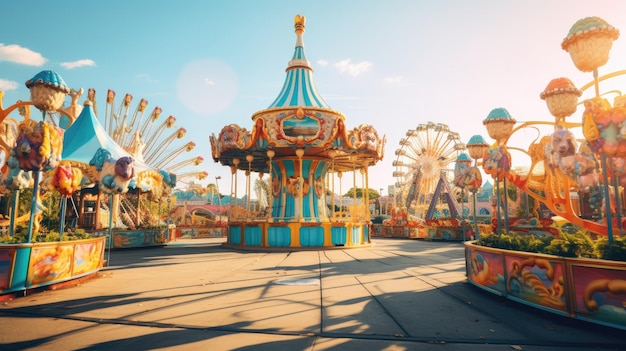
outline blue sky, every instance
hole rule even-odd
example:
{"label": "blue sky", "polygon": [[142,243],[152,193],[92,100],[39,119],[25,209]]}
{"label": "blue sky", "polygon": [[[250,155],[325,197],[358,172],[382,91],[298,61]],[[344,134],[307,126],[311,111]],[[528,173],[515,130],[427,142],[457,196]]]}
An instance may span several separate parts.
{"label": "blue sky", "polygon": [[[187,129],[186,140],[193,140],[198,146],[182,158],[201,156],[206,160],[197,168],[209,172],[209,177],[200,183],[205,185],[221,175],[220,191],[227,192],[230,170],[211,160],[209,137],[231,123],[251,129],[253,113],[269,106],[279,93],[295,43],[293,19],[297,13],[307,17],[304,39],[306,54],[313,67],[318,90],[329,106],[345,114],[348,128],[369,123],[388,139],[384,159],[371,169],[369,184],[373,189],[386,188],[394,182],[392,162],[400,140],[408,130],[428,121],[448,124],[465,142],[478,133],[489,139],[482,122],[493,108],[505,107],[517,121],[553,120],[539,94],[553,78],[568,77],[579,87],[592,80],[591,74],[578,71],[561,45],[571,26],[582,17],[599,16],[624,33],[614,44],[608,64],[600,68],[600,75],[626,68],[626,2],[622,0],[566,1],[445,0],[435,1],[409,0],[321,0],[143,1],[5,1],[0,15],[0,90],[5,91],[4,106],[30,98],[24,82],[43,70],[55,70],[73,88],[96,89],[98,101],[103,103],[108,89],[116,90],[118,102],[126,92],[134,96],[133,107],[142,97],[148,100],[148,112],[157,105],[163,109],[162,118],[173,114],[177,119],[176,125]],[[527,143],[535,134],[521,133],[520,140]],[[571,119],[580,120],[580,109]],[[607,82],[601,90],[611,90]]]}

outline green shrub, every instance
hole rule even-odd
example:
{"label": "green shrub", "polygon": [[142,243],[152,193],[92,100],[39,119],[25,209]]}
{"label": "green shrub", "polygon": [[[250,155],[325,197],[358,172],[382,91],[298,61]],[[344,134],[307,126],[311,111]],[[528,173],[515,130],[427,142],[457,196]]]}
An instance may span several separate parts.
{"label": "green shrub", "polygon": [[478,245],[503,249],[530,252],[542,252],[545,247],[549,244],[553,237],[542,235],[538,235],[522,232],[512,232],[509,234],[504,234],[498,235],[494,233],[487,235],[482,235],[478,241]]}
{"label": "green shrub", "polygon": [[[31,242],[35,243],[38,242],[49,242],[68,241],[86,239],[93,237],[83,229],[77,229],[74,231],[66,231],[61,239],[59,237],[59,233],[55,231],[51,231],[46,233],[41,233],[32,236]],[[15,235],[11,237],[8,235],[0,236],[0,243],[5,244],[14,244],[25,243],[27,238],[27,229],[22,229],[18,226],[15,231]]]}
{"label": "green shrub", "polygon": [[577,232],[573,234],[569,234],[562,232],[561,237],[552,239],[549,245],[544,248],[544,253],[564,257],[574,257],[595,258],[593,251],[593,243],[587,235]]}
{"label": "green shrub", "polygon": [[626,237],[616,237],[609,246],[608,237],[601,237],[594,240],[595,236],[583,230],[579,230],[573,233],[568,233],[562,232],[560,237],[544,236],[527,233],[514,232],[500,235],[493,233],[486,235],[482,235],[476,244],[482,246],[508,250],[547,254],[563,257],[584,258],[590,258],[626,262]]}
{"label": "green shrub", "polygon": [[597,240],[594,249],[594,253],[597,258],[607,260],[622,261],[626,261],[626,237],[615,237],[612,244],[609,244],[608,238],[602,238]]}

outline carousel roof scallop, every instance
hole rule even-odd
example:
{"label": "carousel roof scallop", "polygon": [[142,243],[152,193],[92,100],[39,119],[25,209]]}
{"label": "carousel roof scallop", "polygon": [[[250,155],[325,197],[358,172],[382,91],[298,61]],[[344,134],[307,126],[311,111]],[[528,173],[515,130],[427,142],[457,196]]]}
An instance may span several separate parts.
{"label": "carousel roof scallop", "polygon": [[329,109],[330,108],[318,92],[313,79],[313,70],[309,62],[306,58],[303,41],[303,36],[305,24],[305,16],[296,16],[295,25],[297,38],[293,57],[289,62],[286,71],[287,75],[280,93],[273,103],[268,108],[293,107],[315,107]]}

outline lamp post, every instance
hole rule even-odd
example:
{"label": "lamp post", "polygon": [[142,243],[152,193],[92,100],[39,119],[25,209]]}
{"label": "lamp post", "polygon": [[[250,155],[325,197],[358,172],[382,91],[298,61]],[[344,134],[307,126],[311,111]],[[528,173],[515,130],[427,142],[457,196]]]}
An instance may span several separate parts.
{"label": "lamp post", "polygon": [[215,178],[217,194],[218,212],[220,226],[222,222],[222,214],[221,203],[219,185],[218,180],[222,179],[221,178],[221,176],[216,176]]}
{"label": "lamp post", "polygon": [[250,177],[251,173],[251,163],[254,159],[254,157],[252,154],[248,154],[247,156],[246,154],[246,160],[248,163],[248,169],[246,173],[247,183],[246,182],[247,187],[246,192],[247,199],[246,208],[246,217],[249,222],[250,218],[250,208],[251,186],[251,181]]}
{"label": "lamp post", "polygon": [[219,187],[218,180],[222,179],[221,178],[221,176],[216,176],[215,178],[216,182],[217,198],[218,202],[218,206],[221,206],[220,192]]}
{"label": "lamp post", "polygon": [[[475,135],[470,138],[467,144],[467,149],[471,158],[474,159],[474,171],[477,176],[480,176],[480,172],[477,167],[479,159],[483,158],[485,152],[489,146],[481,135]],[[475,239],[479,239],[479,229],[477,219],[476,194],[478,190],[482,184],[482,179],[480,179],[478,187],[474,187],[470,185],[469,189],[472,193],[473,210],[475,233]]]}
{"label": "lamp post", "polygon": [[231,183],[231,192],[230,209],[230,213],[229,217],[233,215],[232,211],[233,211],[234,206],[238,205],[237,204],[237,174],[236,176],[238,166],[240,162],[239,158],[235,158],[231,161],[233,162],[233,166],[231,166],[231,172],[233,181]]}
{"label": "lamp post", "polygon": [[500,191],[500,179],[503,179],[503,204],[505,228],[507,235],[509,231],[508,196],[506,174],[511,169],[510,156],[506,150],[506,142],[513,132],[513,125],[517,122],[509,113],[505,108],[500,107],[492,110],[483,122],[487,130],[490,137],[496,140],[495,150],[500,156],[496,163],[495,170],[491,170],[492,174],[495,178],[496,183],[497,209],[497,231],[499,236],[501,234]]}
{"label": "lamp post", "polygon": [[167,201],[166,199],[168,205],[167,212],[166,223],[167,221],[167,234],[168,232],[167,242],[171,241],[170,240],[170,209],[171,199],[168,195]]}
{"label": "lamp post", "polygon": [[383,188],[380,188],[379,199],[380,215],[384,215],[383,206],[382,197],[383,192]]}

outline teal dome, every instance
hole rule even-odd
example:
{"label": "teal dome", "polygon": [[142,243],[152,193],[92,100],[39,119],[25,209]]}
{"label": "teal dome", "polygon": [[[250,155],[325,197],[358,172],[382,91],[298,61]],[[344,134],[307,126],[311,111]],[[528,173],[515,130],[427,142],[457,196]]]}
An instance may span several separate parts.
{"label": "teal dome", "polygon": [[465,153],[462,153],[458,155],[456,160],[457,162],[468,161],[472,162],[471,161],[470,157]]}
{"label": "teal dome", "polygon": [[488,144],[485,140],[481,135],[473,135],[469,140],[467,144],[468,146],[475,145],[481,145]]}
{"label": "teal dome", "polygon": [[491,111],[487,117],[483,122],[492,121],[509,120],[514,121],[514,120],[506,109],[499,107],[501,108],[496,108]]}
{"label": "teal dome", "polygon": [[66,84],[62,77],[54,71],[48,70],[44,70],[35,75],[34,77],[24,83],[29,90],[32,86],[40,84],[44,85],[62,92],[66,94],[70,94],[70,88]]}

